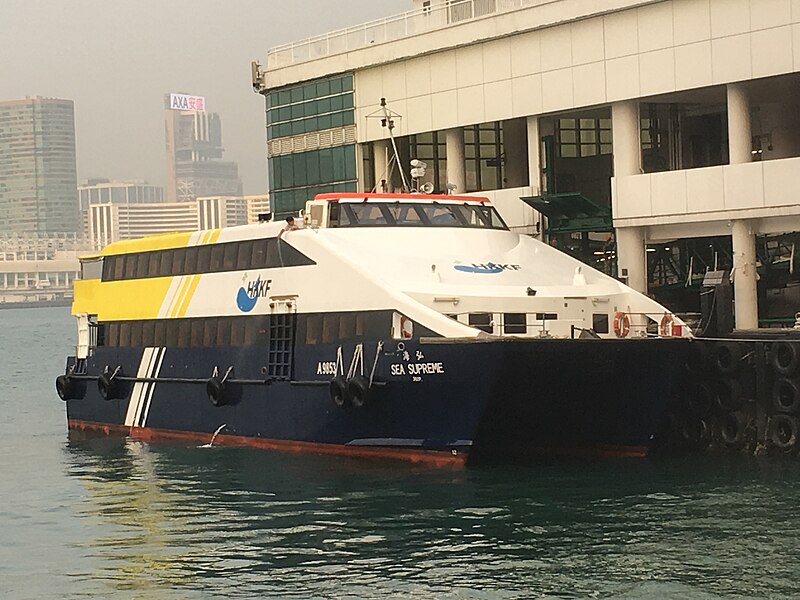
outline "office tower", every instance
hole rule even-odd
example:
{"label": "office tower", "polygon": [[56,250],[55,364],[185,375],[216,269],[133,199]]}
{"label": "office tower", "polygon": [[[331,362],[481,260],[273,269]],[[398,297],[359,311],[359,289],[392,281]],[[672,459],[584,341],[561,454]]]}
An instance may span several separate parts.
{"label": "office tower", "polygon": [[76,167],[74,108],[72,100],[37,98],[0,102],[0,233],[45,233],[78,232],[79,226]]}

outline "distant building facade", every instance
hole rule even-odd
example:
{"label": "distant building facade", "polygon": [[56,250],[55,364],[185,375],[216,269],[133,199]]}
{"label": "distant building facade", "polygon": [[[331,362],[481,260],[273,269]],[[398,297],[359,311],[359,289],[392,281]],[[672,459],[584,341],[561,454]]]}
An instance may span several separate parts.
{"label": "distant building facade", "polygon": [[125,204],[160,203],[164,201],[164,187],[152,185],[142,180],[135,180],[117,181],[105,179],[90,179],[85,184],[78,187],[79,207],[82,223],[82,233],[89,235],[89,206],[96,204]]}
{"label": "distant building facade", "polygon": [[172,232],[212,229],[242,225],[257,221],[257,213],[268,212],[269,204],[268,195],[261,196],[216,196],[199,198],[191,201],[170,203],[92,204],[88,207],[89,229],[89,236],[94,247],[98,249],[114,241]]}
{"label": "distant building facade", "polygon": [[166,201],[171,202],[183,202],[206,196],[241,196],[242,187],[236,162],[223,160],[222,131],[221,120],[218,114],[205,112],[205,98],[169,93],[165,98],[165,122],[167,165],[167,188]]}
{"label": "distant building facade", "polygon": [[66,232],[75,234],[79,229],[79,217],[77,189],[74,108],[72,100],[44,98],[25,98],[27,99],[0,102],[0,233],[18,233],[45,234]]}

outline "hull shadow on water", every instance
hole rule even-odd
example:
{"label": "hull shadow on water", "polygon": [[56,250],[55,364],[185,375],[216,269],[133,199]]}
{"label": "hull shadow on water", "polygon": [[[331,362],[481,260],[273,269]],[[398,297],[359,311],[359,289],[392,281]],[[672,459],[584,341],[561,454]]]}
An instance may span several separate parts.
{"label": "hull shadow on water", "polygon": [[231,447],[202,448],[172,444],[150,444],[123,438],[73,438],[63,449],[68,472],[86,490],[78,515],[88,524],[86,546],[98,568],[83,575],[111,590],[147,590],[160,597],[254,596],[363,598],[390,597],[500,598],[567,597],[635,598],[645,596],[692,598],[743,596],[792,596],[800,586],[800,522],[798,518],[800,466],[792,462],[729,459],[697,464],[697,459],[602,461],[544,461],[528,466],[482,467],[457,471],[433,470],[408,464],[290,454]]}

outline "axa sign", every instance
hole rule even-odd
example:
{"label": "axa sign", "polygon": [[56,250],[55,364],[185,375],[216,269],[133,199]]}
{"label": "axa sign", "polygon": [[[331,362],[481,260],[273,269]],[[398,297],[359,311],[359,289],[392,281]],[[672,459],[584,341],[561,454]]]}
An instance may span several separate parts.
{"label": "axa sign", "polygon": [[454,266],[455,270],[468,273],[487,274],[497,274],[506,271],[520,271],[522,266],[513,264],[505,264],[488,262],[486,263],[465,265],[463,264],[458,264]]}
{"label": "axa sign", "polygon": [[204,97],[182,94],[170,93],[170,108],[174,110],[192,110],[205,111],[205,99]]}

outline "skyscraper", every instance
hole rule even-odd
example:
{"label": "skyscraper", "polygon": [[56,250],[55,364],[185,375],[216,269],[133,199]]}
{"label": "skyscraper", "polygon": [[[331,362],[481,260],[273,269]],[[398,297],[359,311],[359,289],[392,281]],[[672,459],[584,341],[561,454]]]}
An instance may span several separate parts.
{"label": "skyscraper", "polygon": [[221,121],[218,114],[205,112],[205,98],[180,94],[167,94],[165,98],[165,123],[167,162],[167,202],[191,201],[200,196],[240,196],[242,189],[237,163],[222,160],[223,154]]}
{"label": "skyscraper", "polygon": [[72,100],[37,98],[0,102],[0,233],[18,232],[39,233],[76,232],[79,228],[75,141],[74,106]]}

